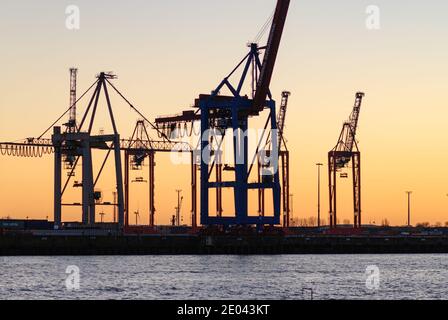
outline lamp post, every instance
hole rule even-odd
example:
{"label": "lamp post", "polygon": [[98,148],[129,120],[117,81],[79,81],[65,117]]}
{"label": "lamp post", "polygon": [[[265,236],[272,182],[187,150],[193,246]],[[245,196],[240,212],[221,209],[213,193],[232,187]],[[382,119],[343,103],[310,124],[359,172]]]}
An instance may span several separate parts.
{"label": "lamp post", "polygon": [[408,227],[412,226],[411,225],[411,197],[412,191],[406,191],[408,204]]}
{"label": "lamp post", "polygon": [[318,169],[318,175],[317,180],[318,178],[318,207],[317,222],[317,226],[320,227],[320,220],[321,222],[320,215],[320,168],[324,165],[321,163],[316,163],[316,165]]}
{"label": "lamp post", "polygon": [[180,218],[181,202],[182,198],[180,194],[181,194],[182,190],[181,189],[177,189],[176,191],[178,198],[178,204],[176,208],[176,218],[177,226],[180,226],[181,224]]}
{"label": "lamp post", "polygon": [[101,218],[101,223],[103,223],[103,218],[105,214],[103,211],[99,213],[99,214]]}

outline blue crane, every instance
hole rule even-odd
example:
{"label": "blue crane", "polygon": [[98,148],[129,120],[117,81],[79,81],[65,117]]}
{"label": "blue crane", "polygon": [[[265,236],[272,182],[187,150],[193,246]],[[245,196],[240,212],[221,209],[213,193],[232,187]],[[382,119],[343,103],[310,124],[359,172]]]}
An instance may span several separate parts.
{"label": "blue crane", "polygon": [[[201,138],[199,152],[200,166],[200,213],[202,225],[275,225],[280,223],[280,200],[281,194],[278,167],[278,144],[276,112],[276,105],[269,89],[288,11],[290,0],[278,0],[274,14],[266,46],[260,46],[256,43],[250,43],[249,52],[238,64],[219,84],[210,94],[201,94],[195,101],[194,106],[197,111],[184,111],[180,116],[160,117],[155,120],[156,125],[169,130],[181,127],[188,122],[200,121],[200,128]],[[268,170],[264,170],[263,181],[252,183],[248,181],[252,167],[249,163],[248,145],[249,139],[245,134],[249,127],[248,118],[258,116],[265,110],[269,111],[265,129],[269,128],[272,139],[272,148],[273,152]],[[210,181],[212,170],[221,170],[219,159],[221,149],[214,150],[213,141],[217,138],[212,134],[217,132],[222,136],[230,130],[233,138],[233,163],[225,165],[224,170],[233,172],[233,180],[221,181],[222,177],[218,172],[216,181]],[[273,216],[250,215],[248,207],[248,198],[249,190],[272,189]],[[220,213],[221,209],[219,203],[216,217],[209,214],[209,191],[214,190],[218,193],[225,188],[233,189],[234,207],[234,215],[223,217]],[[243,93],[243,88],[250,76],[253,90],[250,97]],[[237,82],[231,84],[231,80],[242,69]],[[221,93],[225,90],[231,93],[227,95]],[[259,58],[264,51],[263,61]],[[261,137],[257,146],[261,147]],[[257,159],[259,154],[255,154],[253,159]]]}

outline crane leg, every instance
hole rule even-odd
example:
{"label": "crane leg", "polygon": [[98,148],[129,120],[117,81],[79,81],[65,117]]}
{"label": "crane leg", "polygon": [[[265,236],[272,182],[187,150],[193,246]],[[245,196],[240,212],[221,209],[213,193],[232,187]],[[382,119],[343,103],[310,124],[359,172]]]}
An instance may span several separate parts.
{"label": "crane leg", "polygon": [[191,208],[192,214],[192,228],[196,230],[197,224],[197,175],[198,167],[195,161],[194,154],[195,153],[192,153],[191,162],[191,184],[192,204],[192,210]]}
{"label": "crane leg", "polygon": [[[126,227],[129,226],[129,152],[125,150],[125,158],[124,156],[125,162],[125,168],[124,181],[125,205],[124,209],[125,213],[125,222],[124,222]],[[118,206],[118,203],[114,204]]]}
{"label": "crane leg", "polygon": [[155,223],[155,170],[155,156],[154,152],[150,152],[149,155],[149,208],[150,222],[149,220],[150,227],[154,227]]}
{"label": "crane leg", "polygon": [[91,152],[90,143],[87,139],[83,143],[83,148],[82,169],[83,173],[82,180],[83,178],[82,187],[82,192],[83,204],[82,202],[83,210],[83,224],[95,224],[95,202],[93,197],[94,193],[93,182],[93,173]]}
{"label": "crane leg", "polygon": [[62,159],[60,147],[55,147],[54,158],[54,226],[60,228],[62,220],[61,216],[61,172],[62,168],[61,163]]}
{"label": "crane leg", "polygon": [[[222,217],[223,210],[222,207],[222,188],[218,186],[216,189],[216,206],[217,215],[218,217]],[[215,167],[216,173],[216,182],[221,183],[222,181],[222,164],[220,163],[216,163]],[[220,162],[220,160],[217,161]]]}
{"label": "crane leg", "polygon": [[356,152],[352,156],[353,184],[353,188],[354,210],[354,228],[361,228],[361,172],[360,153]]}
{"label": "crane leg", "polygon": [[[265,215],[265,193],[263,188],[259,188],[258,191],[258,210],[259,216],[264,217]],[[260,163],[260,159],[258,159],[258,183],[262,183],[262,174],[261,176],[262,168],[262,164]]]}
{"label": "crane leg", "polygon": [[287,151],[283,151],[285,152],[281,152],[280,156],[282,165],[282,195],[283,217],[283,226],[285,227],[289,227],[289,210],[290,212],[289,205],[289,152]]}
{"label": "crane leg", "polygon": [[336,182],[337,174],[336,176],[337,171],[336,164],[336,156],[329,152],[328,159],[329,184],[329,219],[330,227],[332,228],[336,227],[337,223],[336,210]]}

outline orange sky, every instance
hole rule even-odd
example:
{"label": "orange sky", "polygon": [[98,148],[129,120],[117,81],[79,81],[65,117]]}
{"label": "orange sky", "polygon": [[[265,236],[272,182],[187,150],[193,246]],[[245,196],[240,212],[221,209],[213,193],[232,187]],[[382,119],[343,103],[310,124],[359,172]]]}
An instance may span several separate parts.
{"label": "orange sky", "polygon": [[[292,2],[271,89],[279,102],[282,89],[292,91],[286,122],[286,134],[291,155],[291,191],[294,195],[294,217],[314,217],[317,207],[316,162],[326,162],[327,153],[335,144],[343,122],[351,112],[355,92],[360,90],[366,93],[361,112],[358,138],[362,156],[363,222],[379,222],[386,217],[393,225],[406,223],[406,190],[413,190],[413,222],[448,222],[448,205],[446,129],[448,114],[446,103],[448,65],[446,61],[448,45],[445,41],[448,29],[445,17],[448,7],[444,1],[377,1],[381,14],[381,30],[372,31],[365,28],[367,2],[350,0],[339,3],[320,1]],[[98,72],[112,70],[120,77],[114,82],[149,119],[159,115],[176,113],[189,107],[198,94],[210,92],[247,51],[245,44],[254,37],[275,6],[275,0],[227,1],[206,1],[188,2],[177,0],[152,2],[134,0],[131,5],[109,4],[106,15],[102,14],[102,5],[77,0],[81,13],[81,28],[77,31],[68,31],[64,25],[66,1],[50,1],[39,5],[31,1],[6,1],[1,3],[0,22],[2,76],[0,80],[0,141],[11,141],[38,135],[68,107],[68,67],[79,67],[78,93],[88,87]],[[37,159],[2,158],[0,160],[0,216],[40,218],[52,217],[52,157]],[[157,155],[156,188],[157,224],[167,224],[176,204],[175,188],[185,190],[184,221],[189,221],[189,166],[170,166],[167,156]],[[118,125],[123,138],[130,135],[137,116],[114,97]],[[339,219],[352,219],[352,200],[349,179],[339,183]],[[136,196],[131,203],[131,212],[140,209],[142,222],[147,221],[147,185],[133,185]],[[327,219],[328,206],[327,175],[324,166],[322,180],[322,215]],[[111,201],[112,189],[107,178],[98,186]],[[71,210],[64,211],[64,220],[79,220],[80,214]],[[97,129],[105,126],[105,117],[99,117]],[[75,193],[66,199],[75,201]]]}

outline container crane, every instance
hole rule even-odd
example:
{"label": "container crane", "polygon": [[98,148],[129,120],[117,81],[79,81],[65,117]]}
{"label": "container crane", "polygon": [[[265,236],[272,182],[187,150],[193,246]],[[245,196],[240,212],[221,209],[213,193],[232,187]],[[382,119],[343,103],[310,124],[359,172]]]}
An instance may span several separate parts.
{"label": "container crane", "polygon": [[[289,7],[290,0],[278,0],[266,46],[260,48],[256,42],[249,45],[250,51],[210,94],[201,94],[195,101],[194,106],[196,111],[184,111],[180,116],[160,117],[154,122],[164,128],[176,128],[188,122],[200,121],[201,126],[200,157],[200,181],[201,189],[200,203],[201,225],[272,225],[280,223],[280,184],[278,170],[278,156],[273,155],[269,167],[264,170],[264,175],[261,182],[249,183],[248,180],[251,170],[249,169],[248,138],[240,132],[247,132],[248,126],[248,118],[258,116],[264,110],[269,110],[269,114],[266,127],[271,131],[272,139],[272,151],[278,152],[278,140],[275,102],[269,89]],[[225,168],[230,168],[234,175],[234,179],[227,181],[210,181],[211,173],[216,167],[216,158],[203,156],[210,152],[212,147],[210,132],[217,129],[221,132],[232,130],[233,141],[234,163]],[[233,188],[234,200],[234,217],[213,216],[209,215],[209,190],[219,190],[223,188]],[[274,215],[269,217],[259,216],[250,216],[248,210],[248,194],[250,189],[271,189]],[[250,97],[242,92],[243,86],[251,74],[252,87],[255,88]],[[232,84],[229,79],[242,69],[241,75],[238,82]],[[230,95],[222,95],[220,91],[229,90]],[[212,151],[216,156],[222,152],[218,149]],[[263,63],[259,58],[262,51],[264,51]],[[255,153],[254,160],[259,156]]]}
{"label": "container crane", "polygon": [[[125,173],[129,167],[128,160],[132,157],[133,164],[137,165],[143,161],[145,156],[150,159],[150,169],[155,166],[153,155],[156,151],[170,153],[174,151],[194,154],[191,146],[187,143],[170,141],[162,132],[158,133],[164,140],[153,140],[146,134],[139,133],[130,139],[121,139],[116,126],[109,90],[113,91],[125,101],[140,117],[144,119],[146,124],[157,130],[156,126],[146,119],[115,86],[111,80],[117,77],[113,75],[101,72],[94,83],[76,100],[76,104],[89,93],[93,91],[82,119],[73,132],[62,130],[57,124],[72,108],[68,109],[37,138],[29,138],[19,142],[0,142],[0,155],[19,157],[41,157],[45,155],[54,155],[54,220],[55,228],[60,228],[62,224],[62,207],[82,207],[82,224],[87,225],[95,225],[95,215],[96,207],[113,206],[117,214],[118,225],[121,229],[128,224],[129,214],[129,196],[124,197],[121,158],[121,152],[125,152],[126,168]],[[95,190],[98,181],[104,174],[104,169],[111,153],[114,157],[115,178],[114,203],[102,202]],[[108,112],[113,130],[113,134],[106,134],[92,135],[92,129],[99,107],[99,99],[102,94],[104,95]],[[64,203],[62,199],[74,175],[74,171],[79,160],[81,160],[82,182],[76,181],[74,187],[82,187],[82,202]],[[92,155],[95,149],[107,152],[101,166],[94,176]],[[150,224],[154,225],[154,173],[150,171]],[[74,162],[66,179],[62,182],[62,164],[67,157],[73,157]],[[51,139],[42,138],[53,128]],[[196,187],[196,182],[192,181],[192,193]],[[141,122],[137,122],[136,131],[141,127]],[[128,186],[129,174],[124,181]]]}
{"label": "container crane", "polygon": [[[337,226],[337,209],[336,205],[337,183],[337,173],[348,166],[351,161],[352,166],[353,186],[354,218],[354,227],[357,228],[361,227],[361,163],[360,152],[356,140],[356,135],[361,105],[365,94],[361,92],[357,92],[353,109],[348,121],[344,122],[337,144],[328,154],[329,189],[329,203],[330,225],[333,228]],[[348,173],[341,173],[342,178],[348,178]]]}
{"label": "container crane", "polygon": [[[129,227],[129,216],[130,208],[129,210],[130,198],[130,174],[129,170],[140,171],[143,169],[143,165],[146,158],[148,159],[148,164],[149,170],[148,174],[149,188],[149,226],[154,228],[155,222],[155,164],[155,150],[150,146],[145,145],[145,142],[151,144],[151,140],[144,120],[138,120],[137,122],[130,140],[130,146],[132,147],[124,152],[124,186],[125,208],[124,207],[125,214],[125,225]],[[138,177],[133,181],[140,182],[145,182],[144,177]]]}

